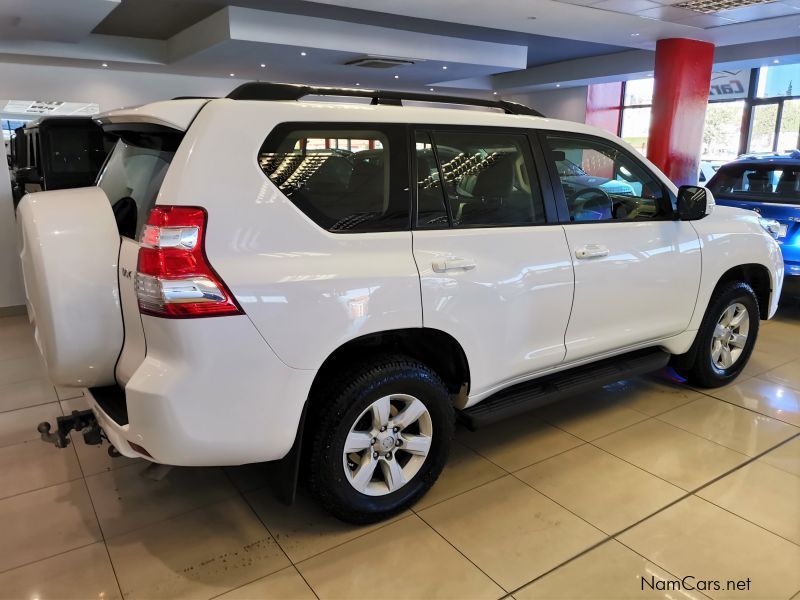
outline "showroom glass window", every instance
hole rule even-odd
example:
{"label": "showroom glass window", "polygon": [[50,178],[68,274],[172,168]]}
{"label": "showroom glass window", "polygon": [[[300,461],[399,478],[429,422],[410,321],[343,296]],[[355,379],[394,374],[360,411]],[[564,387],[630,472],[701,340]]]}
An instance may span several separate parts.
{"label": "showroom glass window", "polygon": [[752,101],[752,107],[747,148],[747,152],[775,152],[782,153],[800,147],[800,64],[765,66],[757,70],[757,82],[755,96]]}
{"label": "showroom glass window", "polygon": [[642,154],[646,156],[650,124],[654,82],[652,78],[636,80],[631,80],[624,83],[624,93],[620,132],[620,136]]}
{"label": "showroom glass window", "polygon": [[456,131],[437,131],[430,133],[417,133],[415,148],[418,200],[417,228],[451,226],[460,228],[518,226],[538,224],[545,221],[544,208],[539,183],[535,176],[529,142],[526,134]]}
{"label": "showroom glass window", "polygon": [[580,136],[547,135],[546,139],[550,157],[557,171],[572,222],[612,221],[617,220],[647,220],[668,216],[663,213],[665,194],[662,183],[621,148],[608,141]]}
{"label": "showroom glass window", "polygon": [[258,156],[258,162],[263,171],[285,196],[318,225],[331,232],[344,233],[371,231],[409,230],[409,208],[408,193],[392,191],[393,177],[400,177],[398,173],[392,173],[393,151],[403,155],[403,149],[394,151],[387,132],[369,129],[279,129],[268,137]]}

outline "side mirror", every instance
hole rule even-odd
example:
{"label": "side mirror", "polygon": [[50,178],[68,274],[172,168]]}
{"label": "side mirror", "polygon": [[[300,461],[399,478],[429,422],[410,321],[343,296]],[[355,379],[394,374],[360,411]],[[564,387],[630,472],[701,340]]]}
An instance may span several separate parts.
{"label": "side mirror", "polygon": [[701,219],[710,213],[714,205],[714,199],[710,192],[704,187],[688,185],[684,185],[679,188],[677,199],[677,212],[680,220],[688,221]]}

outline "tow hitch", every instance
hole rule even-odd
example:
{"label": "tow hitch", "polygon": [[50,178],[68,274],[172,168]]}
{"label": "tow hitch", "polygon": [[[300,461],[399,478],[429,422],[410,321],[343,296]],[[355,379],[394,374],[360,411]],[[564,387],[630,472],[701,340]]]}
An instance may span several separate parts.
{"label": "tow hitch", "polygon": [[40,423],[37,428],[43,441],[54,444],[57,448],[66,448],[71,440],[68,436],[70,431],[74,430],[82,433],[85,443],[91,445],[100,445],[104,436],[94,414],[91,409],[79,411],[74,411],[69,415],[57,417],[57,428],[56,432],[51,432],[51,425],[48,421]]}

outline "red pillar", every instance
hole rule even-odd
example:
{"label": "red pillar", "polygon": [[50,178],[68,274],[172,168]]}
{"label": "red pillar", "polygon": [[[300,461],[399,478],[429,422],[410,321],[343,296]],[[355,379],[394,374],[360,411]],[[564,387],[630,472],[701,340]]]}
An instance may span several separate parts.
{"label": "red pillar", "polygon": [[655,164],[677,185],[696,184],[700,155],[705,114],[708,100],[714,49],[713,44],[689,39],[666,39],[657,41],[654,73],[655,79],[652,110],[647,153],[649,159]]}
{"label": "red pillar", "polygon": [[606,130],[615,135],[619,133],[622,98],[622,82],[613,82],[609,83],[592,84],[588,86],[587,96],[586,123]]}

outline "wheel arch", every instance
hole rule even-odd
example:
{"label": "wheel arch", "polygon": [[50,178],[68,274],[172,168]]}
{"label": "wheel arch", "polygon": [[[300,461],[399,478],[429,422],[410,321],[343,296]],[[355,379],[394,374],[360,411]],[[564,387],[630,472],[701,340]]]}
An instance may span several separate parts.
{"label": "wheel arch", "polygon": [[464,394],[469,390],[470,376],[468,360],[461,344],[449,334],[441,330],[430,328],[403,328],[372,333],[349,340],[337,348],[323,361],[312,384],[309,399],[318,396],[319,386],[323,385],[335,373],[354,360],[363,360],[376,353],[400,353],[424,363],[434,370],[442,379],[452,395]]}
{"label": "wheel arch", "polygon": [[758,263],[751,263],[734,266],[722,274],[717,283],[711,295],[712,299],[721,288],[730,283],[740,281],[748,284],[753,290],[758,301],[759,311],[759,315],[761,319],[768,319],[769,315],[771,296],[773,292],[770,271],[766,266]]}
{"label": "wheel arch", "polygon": [[359,360],[366,360],[378,353],[401,353],[426,364],[439,375],[447,387],[456,406],[461,408],[466,402],[470,381],[470,371],[467,357],[460,343],[451,335],[441,330],[430,328],[405,328],[372,333],[349,340],[330,353],[319,368],[312,384],[300,418],[294,444],[286,456],[273,464],[274,475],[270,478],[280,499],[289,505],[294,502],[303,456],[307,450],[307,438],[304,434],[306,424],[315,413],[315,409],[324,399],[324,386],[337,373]]}

